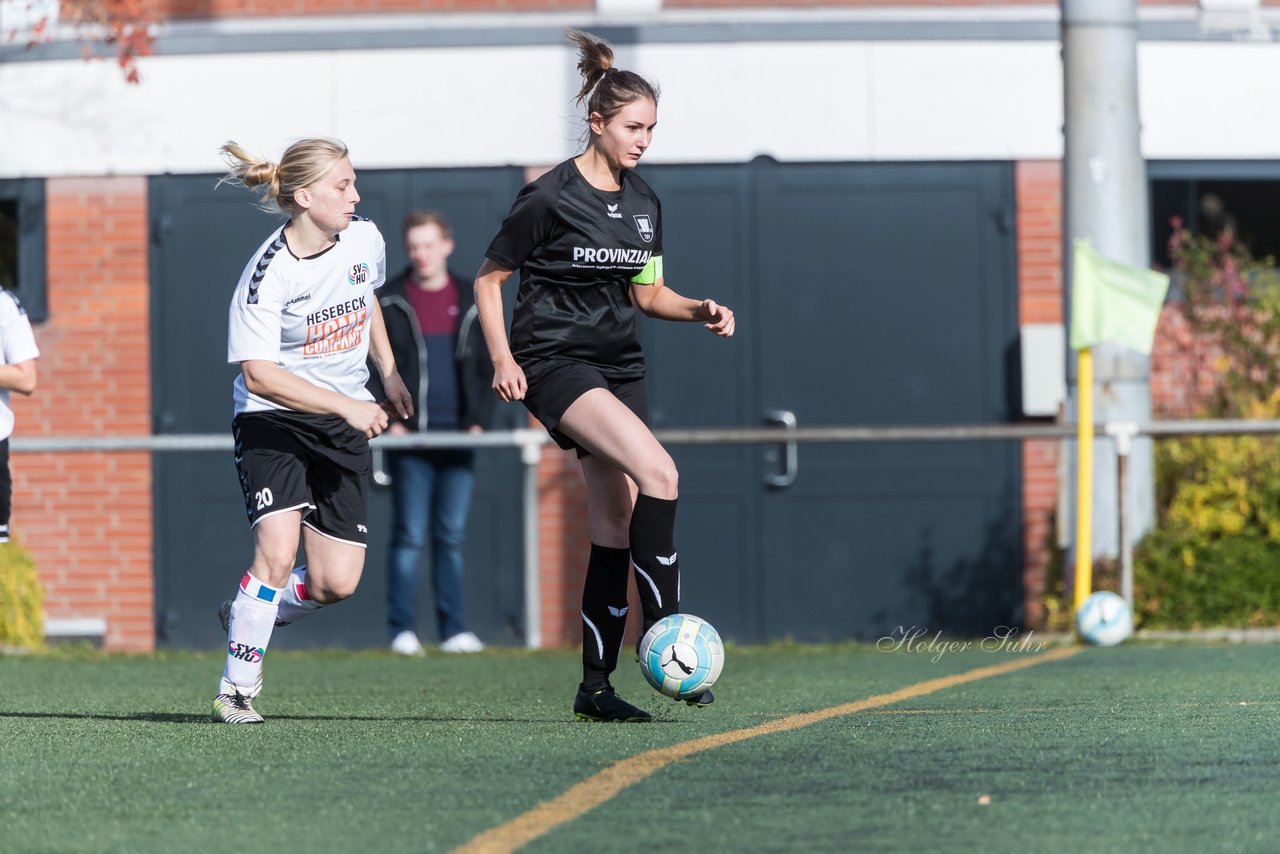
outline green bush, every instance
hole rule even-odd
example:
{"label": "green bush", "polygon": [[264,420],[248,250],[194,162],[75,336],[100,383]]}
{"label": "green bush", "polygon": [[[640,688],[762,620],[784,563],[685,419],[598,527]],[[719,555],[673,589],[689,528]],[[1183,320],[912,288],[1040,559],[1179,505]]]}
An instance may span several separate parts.
{"label": "green bush", "polygon": [[1144,627],[1161,628],[1247,627],[1272,626],[1280,622],[1280,577],[1274,568],[1280,564],[1280,542],[1260,538],[1230,538],[1212,542],[1196,542],[1194,538],[1171,537],[1165,532],[1157,532],[1145,540],[1141,548],[1142,556],[1135,561],[1135,597],[1138,607],[1138,618]]}
{"label": "green bush", "polygon": [[[1272,436],[1243,436],[1235,437],[1195,437],[1160,441],[1155,452],[1160,516],[1156,528],[1141,541],[1134,558],[1135,603],[1143,625],[1164,627],[1257,626],[1280,624],[1280,496],[1280,442]],[[1255,404],[1245,415],[1252,418],[1273,418],[1280,407],[1280,395],[1274,394],[1265,404]]]}
{"label": "green bush", "polygon": [[0,545],[0,647],[17,647],[35,649],[43,646],[44,638],[43,613],[43,593],[37,577],[35,562],[31,555],[15,541]]}
{"label": "green bush", "polygon": [[[1166,438],[1156,443],[1156,527],[1139,543],[1134,556],[1135,615],[1144,626],[1182,628],[1280,625],[1280,480],[1280,443],[1272,436]],[[1275,419],[1280,409],[1280,278],[1273,258],[1257,259],[1229,228],[1216,235],[1195,235],[1175,220],[1169,251],[1182,295],[1180,305],[1197,351],[1212,358],[1216,388],[1201,400],[1202,415],[1212,418]]]}

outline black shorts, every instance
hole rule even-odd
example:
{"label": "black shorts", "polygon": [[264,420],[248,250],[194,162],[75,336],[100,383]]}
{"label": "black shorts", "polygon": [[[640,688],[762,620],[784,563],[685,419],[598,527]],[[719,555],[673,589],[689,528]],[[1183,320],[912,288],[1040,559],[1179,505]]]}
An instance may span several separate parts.
{"label": "black shorts", "polygon": [[233,419],[236,463],[251,528],[269,516],[293,510],[303,513],[303,524],[330,538],[362,547],[367,545],[368,478],[372,464],[368,439],[338,416],[276,411],[242,414]]}
{"label": "black shorts", "polygon": [[579,362],[556,360],[531,360],[521,366],[527,380],[527,390],[523,401],[527,409],[548,431],[559,447],[566,450],[576,449],[580,458],[590,453],[557,429],[564,412],[587,391],[597,388],[607,389],[644,422],[648,425],[648,406],[643,376],[618,379],[605,376],[598,368]]}

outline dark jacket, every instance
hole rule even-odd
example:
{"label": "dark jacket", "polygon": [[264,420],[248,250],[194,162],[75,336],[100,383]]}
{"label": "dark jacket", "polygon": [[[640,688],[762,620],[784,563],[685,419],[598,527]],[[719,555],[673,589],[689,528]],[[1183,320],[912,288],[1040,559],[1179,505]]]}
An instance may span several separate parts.
{"label": "dark jacket", "polygon": [[[473,281],[449,271],[457,287],[460,320],[453,367],[457,372],[463,430],[476,425],[488,429],[494,409],[495,394],[492,390],[493,369],[474,304]],[[424,413],[427,390],[427,355],[416,314],[404,293],[412,272],[408,269],[378,290],[379,302],[398,371],[414,400],[415,413],[405,424],[412,431],[425,429],[430,417],[430,412]],[[375,365],[369,360],[370,380],[367,387],[379,403],[387,398]]]}

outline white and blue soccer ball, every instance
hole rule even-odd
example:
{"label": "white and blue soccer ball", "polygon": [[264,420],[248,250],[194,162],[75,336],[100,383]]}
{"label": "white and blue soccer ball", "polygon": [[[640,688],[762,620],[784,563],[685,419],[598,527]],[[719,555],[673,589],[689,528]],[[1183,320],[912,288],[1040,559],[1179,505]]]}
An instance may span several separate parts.
{"label": "white and blue soccer ball", "polygon": [[1100,591],[1092,594],[1081,605],[1076,614],[1076,626],[1079,636],[1088,643],[1097,646],[1113,646],[1127,639],[1133,632],[1132,612],[1127,602],[1117,594],[1107,591]]}
{"label": "white and blue soccer ball", "polygon": [[644,635],[639,646],[641,672],[650,685],[660,693],[676,699],[687,699],[699,696],[716,682],[722,671],[725,658],[723,643],[716,629],[703,619],[689,614],[674,614],[658,620]]}

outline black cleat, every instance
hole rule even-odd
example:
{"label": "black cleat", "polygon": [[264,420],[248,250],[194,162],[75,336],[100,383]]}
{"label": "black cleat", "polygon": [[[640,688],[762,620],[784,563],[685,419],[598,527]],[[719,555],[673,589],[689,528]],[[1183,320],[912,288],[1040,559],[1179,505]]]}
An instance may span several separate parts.
{"label": "black cleat", "polygon": [[711,705],[714,701],[714,697],[710,689],[706,689],[698,696],[685,699],[686,704],[693,707],[702,708]]}
{"label": "black cleat", "polygon": [[573,706],[575,718],[582,721],[605,722],[631,722],[635,723],[651,721],[651,716],[643,710],[636,707],[617,696],[613,688],[608,687],[592,692],[585,692],[580,685]]}

